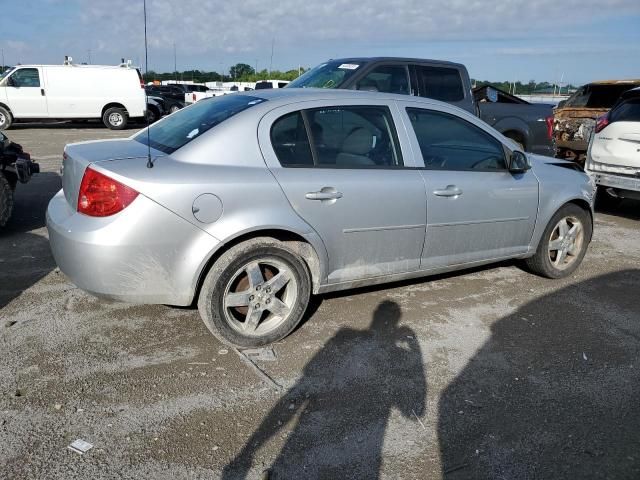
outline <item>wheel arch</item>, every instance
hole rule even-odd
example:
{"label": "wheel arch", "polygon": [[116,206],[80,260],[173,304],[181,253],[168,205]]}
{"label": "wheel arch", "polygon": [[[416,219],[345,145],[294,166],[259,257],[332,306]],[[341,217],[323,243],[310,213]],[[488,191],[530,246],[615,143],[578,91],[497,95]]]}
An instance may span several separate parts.
{"label": "wheel arch", "polygon": [[579,207],[587,212],[591,221],[591,234],[589,238],[589,243],[591,240],[593,235],[594,217],[592,208],[589,202],[583,198],[579,197],[573,197],[558,203],[556,207],[548,209],[544,221],[537,223],[533,236],[528,256],[534,255],[537,249],[540,241],[542,240],[542,236],[549,222],[558,211],[567,205],[572,204]]}
{"label": "wheel arch", "polygon": [[120,108],[124,110],[127,114],[128,116],[128,111],[124,105],[120,103],[116,102],[112,102],[107,104],[102,108],[101,115],[101,117],[103,117],[106,111],[110,108]]}
{"label": "wheel arch", "polygon": [[271,238],[286,243],[302,258],[309,269],[312,280],[312,292],[317,293],[324,277],[326,276],[325,270],[326,260],[326,256],[321,257],[318,251],[323,245],[314,245],[310,239],[297,232],[283,228],[275,227],[277,228],[268,228],[256,229],[242,233],[225,241],[220,247],[210,253],[198,275],[192,303],[195,304],[198,300],[203,283],[206,276],[212,267],[221,256],[230,249],[237,245],[253,239],[262,237]]}

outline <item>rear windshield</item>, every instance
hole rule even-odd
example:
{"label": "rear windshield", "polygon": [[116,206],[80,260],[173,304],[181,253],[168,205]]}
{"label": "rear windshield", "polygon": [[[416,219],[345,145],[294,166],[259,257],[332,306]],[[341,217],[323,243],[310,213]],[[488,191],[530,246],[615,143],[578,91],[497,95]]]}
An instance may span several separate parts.
{"label": "rear windshield", "polygon": [[610,112],[610,122],[623,121],[640,122],[640,98],[635,98],[624,101],[620,104]]}
{"label": "rear windshield", "polygon": [[613,84],[609,85],[595,84],[590,84],[582,87],[575,92],[565,103],[564,107],[585,108],[611,108],[619,98],[621,94],[635,86],[631,84]]}
{"label": "rear windshield", "polygon": [[217,125],[252,106],[267,100],[251,96],[233,94],[201,100],[193,105],[178,111],[160,122],[149,127],[149,135],[145,129],[135,136],[134,140],[166,153],[170,154]]}
{"label": "rear windshield", "polygon": [[312,88],[338,88],[360,68],[362,64],[357,62],[341,61],[331,61],[320,65],[307,72],[288,84],[285,88],[303,88],[307,87]]}

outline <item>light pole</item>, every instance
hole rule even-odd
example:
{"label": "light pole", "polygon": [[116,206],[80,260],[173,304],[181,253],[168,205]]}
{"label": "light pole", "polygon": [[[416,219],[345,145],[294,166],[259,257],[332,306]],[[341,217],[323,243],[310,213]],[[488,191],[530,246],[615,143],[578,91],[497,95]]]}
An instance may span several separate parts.
{"label": "light pole", "polygon": [[174,41],[173,45],[174,61],[174,73],[177,81],[177,62],[176,49],[176,45]]}

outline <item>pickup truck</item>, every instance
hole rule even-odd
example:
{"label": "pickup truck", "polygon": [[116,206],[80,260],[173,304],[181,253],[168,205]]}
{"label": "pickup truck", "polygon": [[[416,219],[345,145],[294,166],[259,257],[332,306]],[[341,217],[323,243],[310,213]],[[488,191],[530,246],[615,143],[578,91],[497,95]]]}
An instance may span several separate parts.
{"label": "pickup truck", "polygon": [[481,87],[472,92],[470,77],[464,65],[445,61],[389,57],[369,57],[331,60],[317,66],[290,83],[284,88],[303,88],[307,87],[352,89],[421,96],[431,98],[449,103],[471,112],[505,135],[521,145],[526,151],[549,156],[553,156],[555,152],[552,136],[553,106],[543,104],[532,104],[491,87]]}

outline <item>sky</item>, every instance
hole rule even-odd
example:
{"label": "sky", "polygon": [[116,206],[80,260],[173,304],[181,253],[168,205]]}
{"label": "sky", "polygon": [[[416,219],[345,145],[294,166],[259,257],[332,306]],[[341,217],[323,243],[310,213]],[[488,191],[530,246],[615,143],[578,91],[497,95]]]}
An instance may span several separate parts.
{"label": "sky", "polygon": [[[404,56],[454,61],[466,64],[472,78],[495,81],[544,81],[580,84],[599,79],[640,78],[640,0],[388,0],[224,0],[147,0],[148,68],[157,71],[174,71],[174,45],[178,70],[194,69],[227,72],[231,64],[246,63],[259,69],[289,69],[314,66],[328,59],[352,56]],[[61,64],[65,55],[71,55],[76,63],[116,64],[124,57],[145,68],[143,0],[0,0],[4,28],[0,32],[0,45],[7,65],[19,63]]]}

